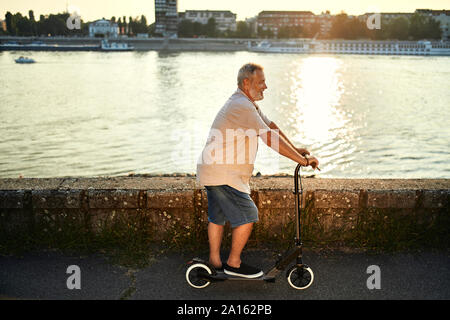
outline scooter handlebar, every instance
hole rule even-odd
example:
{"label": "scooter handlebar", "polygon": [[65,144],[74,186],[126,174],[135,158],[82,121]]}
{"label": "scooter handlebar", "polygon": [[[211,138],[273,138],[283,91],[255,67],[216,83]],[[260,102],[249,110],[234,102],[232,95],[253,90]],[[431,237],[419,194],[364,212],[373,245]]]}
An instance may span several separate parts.
{"label": "scooter handlebar", "polygon": [[[306,158],[307,158],[307,154],[305,153],[303,153],[302,156]],[[313,170],[318,169],[320,171],[322,170],[318,167],[317,167]],[[307,167],[306,165],[305,167]]]}

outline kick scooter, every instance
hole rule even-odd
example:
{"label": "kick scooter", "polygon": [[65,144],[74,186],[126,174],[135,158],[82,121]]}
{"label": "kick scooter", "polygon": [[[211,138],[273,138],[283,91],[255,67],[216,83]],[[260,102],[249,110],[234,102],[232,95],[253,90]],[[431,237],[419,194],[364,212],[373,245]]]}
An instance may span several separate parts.
{"label": "kick scooter", "polygon": [[217,270],[208,262],[199,258],[195,258],[188,262],[186,274],[186,279],[189,285],[195,288],[205,288],[212,282],[216,282],[230,280],[259,281],[274,282],[277,275],[283,271],[291,262],[295,260],[295,264],[288,269],[286,273],[286,277],[289,284],[292,288],[301,290],[307,288],[313,283],[314,277],[313,270],[302,262],[301,221],[301,216],[302,198],[303,190],[301,182],[301,176],[299,173],[301,165],[299,163],[295,169],[294,180],[295,210],[296,228],[296,236],[294,240],[295,247],[287,252],[283,255],[279,254],[276,263],[268,272],[257,278],[246,278],[235,276],[225,274],[222,270]]}

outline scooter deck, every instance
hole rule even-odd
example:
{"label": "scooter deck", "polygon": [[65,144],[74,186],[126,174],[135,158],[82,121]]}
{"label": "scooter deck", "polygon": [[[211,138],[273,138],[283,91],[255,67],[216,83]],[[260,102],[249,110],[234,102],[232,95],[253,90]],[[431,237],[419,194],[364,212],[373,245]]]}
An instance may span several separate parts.
{"label": "scooter deck", "polygon": [[214,281],[236,280],[251,281],[263,281],[272,282],[276,281],[274,276],[268,276],[265,272],[262,276],[255,278],[248,278],[231,275],[226,274],[223,270],[218,270],[216,269],[211,265],[207,262],[199,258],[194,258],[193,260],[188,263],[201,263],[207,265],[213,272],[213,274],[209,274],[208,272],[202,272],[202,277],[209,280]]}
{"label": "scooter deck", "polygon": [[203,276],[208,279],[214,281],[236,280],[249,281],[273,281],[276,279],[273,277],[269,277],[265,274],[259,277],[255,278],[249,278],[241,277],[233,275],[229,275],[225,273],[222,271],[216,271],[216,274],[212,274],[212,275],[205,273]]}

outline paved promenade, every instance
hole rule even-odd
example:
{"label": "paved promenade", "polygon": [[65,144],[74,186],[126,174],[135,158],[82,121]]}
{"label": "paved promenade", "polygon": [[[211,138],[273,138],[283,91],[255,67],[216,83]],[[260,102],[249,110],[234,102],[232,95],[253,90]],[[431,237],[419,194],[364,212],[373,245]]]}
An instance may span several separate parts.
{"label": "paved promenade", "polygon": [[[379,254],[371,254],[356,252],[328,251],[316,252],[304,249],[304,261],[314,270],[315,280],[311,287],[304,291],[296,291],[289,286],[283,272],[274,283],[235,281],[214,283],[203,289],[196,289],[189,287],[185,280],[185,264],[193,255],[172,253],[156,256],[147,267],[140,269],[133,269],[111,264],[106,257],[99,254],[84,256],[72,256],[54,252],[39,252],[27,254],[22,257],[0,257],[0,299],[163,299],[186,300],[196,299],[279,300],[338,299],[450,299],[450,251],[427,251],[411,253]],[[271,267],[275,251],[248,249],[243,256],[246,262],[260,266],[266,269]],[[367,280],[372,274],[367,273],[367,268],[373,264],[380,268],[380,289],[368,289]],[[67,267],[77,265],[80,271],[80,289],[68,289],[66,280],[74,274],[67,274]],[[197,255],[205,259],[206,253]]]}

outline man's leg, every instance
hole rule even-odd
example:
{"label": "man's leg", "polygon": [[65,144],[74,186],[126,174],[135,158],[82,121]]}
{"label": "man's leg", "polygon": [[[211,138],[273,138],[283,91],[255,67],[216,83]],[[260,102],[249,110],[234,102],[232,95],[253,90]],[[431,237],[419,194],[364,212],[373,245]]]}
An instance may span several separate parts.
{"label": "man's leg", "polygon": [[248,223],[243,225],[236,227],[232,230],[232,245],[230,254],[227,263],[230,267],[239,268],[241,263],[240,257],[243,249],[247,242],[251,234],[252,230],[253,223]]}
{"label": "man's leg", "polygon": [[208,236],[209,240],[210,252],[209,262],[215,267],[221,267],[222,265],[221,259],[220,256],[220,250],[221,244],[224,228],[224,226],[215,224],[211,222],[209,222],[208,229]]}

